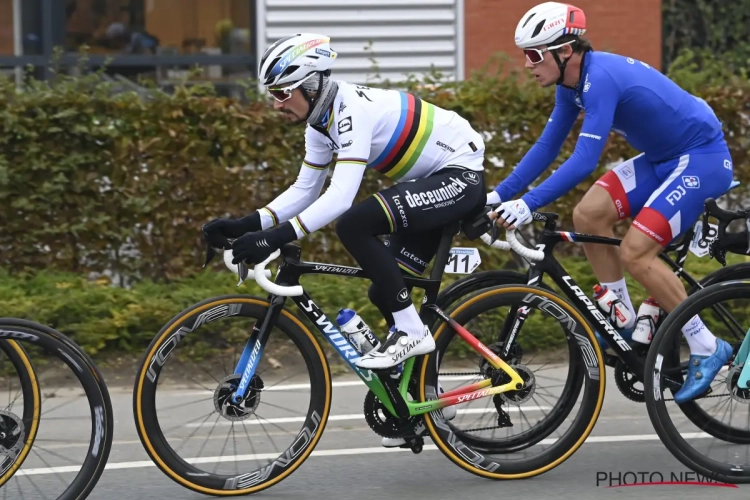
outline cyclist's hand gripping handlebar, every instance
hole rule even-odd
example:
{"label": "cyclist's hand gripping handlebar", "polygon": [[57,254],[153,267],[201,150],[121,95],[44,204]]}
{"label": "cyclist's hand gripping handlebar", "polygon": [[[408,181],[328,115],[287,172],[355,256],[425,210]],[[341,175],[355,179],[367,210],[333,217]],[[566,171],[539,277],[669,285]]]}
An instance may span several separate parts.
{"label": "cyclist's hand gripping handlebar", "polygon": [[[266,259],[262,262],[255,265],[253,271],[252,275],[256,282],[265,290],[272,294],[280,296],[297,296],[302,295],[303,289],[301,285],[291,286],[285,286],[279,285],[270,281],[272,274],[270,270],[265,269],[265,266],[280,255],[280,250],[276,250]],[[233,257],[232,250],[224,250],[223,255],[224,263],[229,270],[238,275],[239,279],[237,286],[239,286],[247,279],[250,274],[249,268],[243,261],[238,264],[232,264]],[[207,243],[207,253],[204,268],[216,256],[216,250]]]}

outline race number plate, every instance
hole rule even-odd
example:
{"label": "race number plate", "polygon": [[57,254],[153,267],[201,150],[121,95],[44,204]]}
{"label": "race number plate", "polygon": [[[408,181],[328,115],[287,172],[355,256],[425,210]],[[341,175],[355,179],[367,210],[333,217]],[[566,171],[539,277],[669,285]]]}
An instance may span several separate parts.
{"label": "race number plate", "polygon": [[702,239],[702,230],[703,222],[698,220],[695,225],[695,233],[690,243],[689,250],[698,257],[703,257],[709,253],[709,244],[718,236],[718,225],[709,223],[709,229],[707,239]]}
{"label": "race number plate", "polygon": [[445,267],[444,272],[450,274],[470,274],[481,264],[481,258],[478,249],[469,247],[453,247],[449,253],[449,258]]}

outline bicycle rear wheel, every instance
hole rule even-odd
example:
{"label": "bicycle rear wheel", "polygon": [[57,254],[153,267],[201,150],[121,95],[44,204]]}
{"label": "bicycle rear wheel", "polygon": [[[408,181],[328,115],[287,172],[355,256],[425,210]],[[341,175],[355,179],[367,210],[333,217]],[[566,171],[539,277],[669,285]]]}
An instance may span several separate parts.
{"label": "bicycle rear wheel", "polygon": [[[728,341],[734,348],[735,356],[741,343],[731,338],[707,310],[720,303],[731,313],[730,326],[739,326],[746,333],[750,324],[748,305],[750,298],[750,280],[718,283],[696,292],[690,296],[669,314],[653,338],[645,366],[645,389],[648,414],[657,433],[668,450],[682,463],[694,471],[708,478],[729,483],[750,483],[750,394],[750,390],[738,390],[736,383],[737,370],[726,367],[718,373],[711,385],[711,393],[679,406],[680,413],[684,413],[697,428],[698,433],[687,427],[687,422],[671,417],[669,409],[675,407],[668,404],[677,389],[667,389],[667,377],[678,382],[682,381],[685,370],[684,363],[680,363],[680,346],[683,335],[681,328],[697,314],[715,335]],[[712,407],[725,417],[729,415],[730,420],[744,424],[745,429],[722,423],[698,405],[704,402],[714,403]],[[724,460],[708,457],[713,450],[724,456]],[[703,444],[709,445],[709,449],[704,453],[697,450]],[[724,441],[712,445],[712,437]],[[695,415],[705,415],[697,423]],[[740,301],[747,301],[742,305],[736,305]]]}
{"label": "bicycle rear wheel", "polygon": [[[96,485],[104,469],[111,449],[113,434],[112,404],[102,376],[91,360],[73,341],[54,329],[29,321],[11,318],[0,318],[0,378],[0,400],[8,400],[1,413],[0,423],[4,456],[0,458],[0,487],[19,498],[27,498],[23,490],[32,491],[34,495],[61,500],[79,500],[87,497]],[[83,391],[69,386],[69,380],[77,381]],[[40,425],[41,418],[45,418],[45,426]],[[72,371],[73,377],[63,374]],[[70,459],[76,455],[82,460]],[[58,479],[48,479],[54,475]]]}
{"label": "bicycle rear wheel", "polygon": [[[506,403],[521,410],[526,402],[531,401],[538,384],[531,368],[509,361],[528,382],[524,389],[493,396],[494,409],[486,395],[470,396],[457,406],[457,415],[479,415],[480,423],[472,425],[470,429],[459,429],[458,422],[462,419],[445,420],[440,412],[425,414],[425,422],[432,438],[446,457],[469,472],[493,479],[516,479],[532,477],[544,473],[561,464],[579,448],[593,429],[603,404],[605,388],[605,370],[602,355],[591,327],[574,307],[558,295],[538,287],[523,285],[506,285],[483,290],[462,300],[449,315],[459,325],[464,326],[479,339],[479,332],[469,323],[481,314],[501,317],[506,309],[528,308],[527,318],[552,319],[551,329],[566,336],[564,352],[572,353],[559,403],[548,408],[542,404],[531,411],[542,411],[544,416],[537,425],[517,436],[509,438],[483,437],[475,433],[492,428],[481,420],[487,416],[500,427],[506,426],[512,408],[505,409]],[[444,321],[434,334],[437,349],[423,358],[419,378],[420,396],[424,401],[436,399],[440,364],[449,343],[457,336],[453,327]],[[503,374],[489,368],[479,359],[480,376],[476,380],[491,378],[494,386],[503,385]],[[445,382],[440,383],[447,390],[442,396],[464,394],[484,388],[475,383],[448,391]],[[556,438],[546,438],[561,426],[577,402],[579,406],[566,431]],[[487,408],[471,408],[469,403],[487,401]],[[467,355],[469,366],[477,364]]]}

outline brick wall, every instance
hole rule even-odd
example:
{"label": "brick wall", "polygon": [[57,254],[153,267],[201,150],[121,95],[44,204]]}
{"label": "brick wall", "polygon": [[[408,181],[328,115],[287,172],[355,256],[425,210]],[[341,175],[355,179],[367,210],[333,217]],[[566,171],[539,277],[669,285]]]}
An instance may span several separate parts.
{"label": "brick wall", "polygon": [[[570,3],[584,10],[587,20],[587,31],[584,36],[592,42],[595,50],[614,52],[641,60],[661,70],[661,0],[575,0]],[[526,11],[544,0],[464,0],[465,32],[465,73],[468,78],[472,69],[481,68],[494,52],[504,52],[510,55],[517,64],[524,65],[523,53],[514,45],[514,34],[516,25]]]}

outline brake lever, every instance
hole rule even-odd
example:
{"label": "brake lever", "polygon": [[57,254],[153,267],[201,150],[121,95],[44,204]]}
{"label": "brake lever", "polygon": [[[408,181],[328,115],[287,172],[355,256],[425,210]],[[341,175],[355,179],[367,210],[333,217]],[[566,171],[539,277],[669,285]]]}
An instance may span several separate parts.
{"label": "brake lever", "polygon": [[725,258],[726,254],[726,250],[718,246],[719,240],[713,240],[709,246],[709,256],[713,258],[719,262],[724,268],[726,265],[726,260]]}
{"label": "brake lever", "polygon": [[239,280],[237,284],[238,287],[246,280],[249,274],[249,269],[247,265],[242,261],[237,265],[238,267],[238,272]]}
{"label": "brake lever", "polygon": [[709,224],[708,220],[709,216],[707,209],[703,214],[702,234],[702,238],[700,239],[705,240],[708,236]]}
{"label": "brake lever", "polygon": [[498,239],[499,235],[499,228],[496,223],[496,219],[492,221],[492,227],[490,232],[491,238],[490,246]]}
{"label": "brake lever", "polygon": [[206,268],[208,264],[212,261],[216,254],[216,252],[212,246],[207,242],[206,243],[206,258],[202,268]]}

